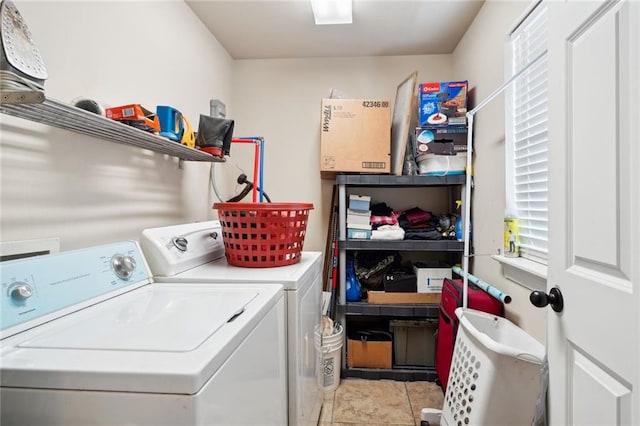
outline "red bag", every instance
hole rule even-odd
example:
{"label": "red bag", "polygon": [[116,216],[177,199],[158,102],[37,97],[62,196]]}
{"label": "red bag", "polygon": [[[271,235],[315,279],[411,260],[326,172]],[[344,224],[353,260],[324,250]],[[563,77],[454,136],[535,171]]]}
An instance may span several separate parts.
{"label": "red bag", "polygon": [[[455,309],[462,306],[463,290],[463,284],[461,279],[451,280],[445,278],[443,283],[442,296],[439,308],[438,333],[436,343],[436,353],[435,366],[439,381],[443,391],[446,391],[456,335],[459,321],[455,314]],[[493,297],[473,284],[469,282],[468,290],[468,308],[477,310],[500,316],[504,316],[504,306],[501,301]]]}

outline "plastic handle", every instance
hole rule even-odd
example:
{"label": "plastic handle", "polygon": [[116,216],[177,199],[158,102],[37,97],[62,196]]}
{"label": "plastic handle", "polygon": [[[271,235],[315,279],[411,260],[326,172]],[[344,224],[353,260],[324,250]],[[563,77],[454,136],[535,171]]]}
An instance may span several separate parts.
{"label": "plastic handle", "polygon": [[459,319],[461,325],[470,332],[473,337],[486,347],[496,353],[542,365],[542,359],[531,353],[523,353],[520,349],[497,342],[484,333],[477,329],[465,315],[465,310],[462,308],[456,308],[456,315]]}
{"label": "plastic handle", "polygon": [[537,364],[542,364],[542,360],[535,356],[535,355],[528,353],[521,353],[515,356],[515,357],[521,360]]}

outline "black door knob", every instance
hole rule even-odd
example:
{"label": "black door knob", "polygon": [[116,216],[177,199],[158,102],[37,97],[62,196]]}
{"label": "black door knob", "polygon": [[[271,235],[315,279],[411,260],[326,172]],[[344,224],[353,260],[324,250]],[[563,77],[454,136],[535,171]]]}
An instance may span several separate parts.
{"label": "black door knob", "polygon": [[555,287],[549,291],[549,295],[541,291],[533,291],[530,295],[530,302],[535,306],[541,308],[550,305],[552,309],[556,312],[561,312],[564,306],[562,294],[559,288]]}

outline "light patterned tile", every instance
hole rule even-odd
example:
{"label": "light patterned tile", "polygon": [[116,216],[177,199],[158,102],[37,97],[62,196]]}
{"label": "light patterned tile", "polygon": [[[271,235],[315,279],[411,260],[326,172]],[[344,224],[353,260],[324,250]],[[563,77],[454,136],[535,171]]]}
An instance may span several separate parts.
{"label": "light patterned tile", "polygon": [[333,412],[333,405],[334,401],[335,391],[333,392],[327,392],[325,393],[319,421],[320,424],[325,423],[329,424],[332,422]]}
{"label": "light patterned tile", "polygon": [[414,421],[404,382],[385,380],[376,380],[346,379],[341,382],[340,386],[336,391],[333,407],[333,424],[344,423],[370,425],[374,424],[387,425],[414,425]]}
{"label": "light patterned tile", "polygon": [[422,408],[431,408],[442,409],[444,399],[444,395],[440,386],[433,382],[418,381],[414,382],[406,382],[405,384],[407,391],[413,414],[413,418],[418,426],[420,424],[421,412]]}
{"label": "light patterned tile", "polygon": [[371,422],[363,423],[345,423],[339,422],[341,423],[332,423],[329,425],[324,425],[327,426],[391,426],[389,425],[396,426],[405,426],[403,425],[398,425],[394,423],[393,424],[385,423],[369,423]]}

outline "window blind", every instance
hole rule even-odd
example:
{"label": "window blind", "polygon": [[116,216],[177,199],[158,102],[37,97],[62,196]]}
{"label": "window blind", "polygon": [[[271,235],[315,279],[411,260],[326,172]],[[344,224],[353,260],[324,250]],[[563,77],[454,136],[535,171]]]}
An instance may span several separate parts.
{"label": "window blind", "polygon": [[[547,195],[548,183],[548,102],[547,79],[547,60],[546,55],[514,81],[507,105],[510,109],[509,132],[511,144],[508,150],[507,168],[512,170],[507,175],[508,179],[507,190],[507,206],[519,219],[519,237],[522,256],[545,261],[548,250],[548,199]],[[511,51],[512,55],[511,68],[512,75],[523,69],[547,49],[548,31],[548,16],[546,4],[540,3],[526,18],[511,35]]]}

